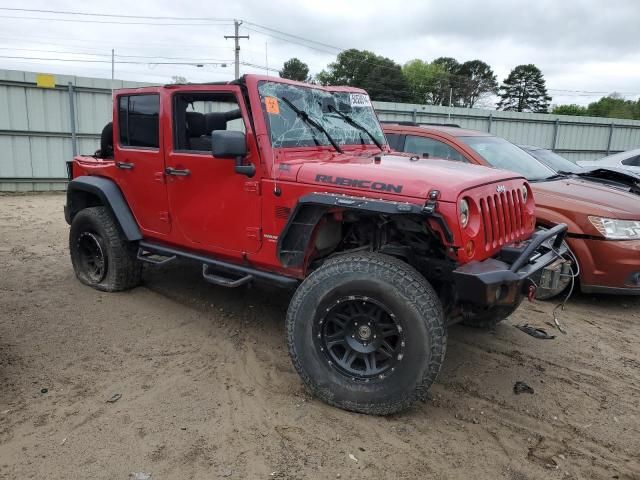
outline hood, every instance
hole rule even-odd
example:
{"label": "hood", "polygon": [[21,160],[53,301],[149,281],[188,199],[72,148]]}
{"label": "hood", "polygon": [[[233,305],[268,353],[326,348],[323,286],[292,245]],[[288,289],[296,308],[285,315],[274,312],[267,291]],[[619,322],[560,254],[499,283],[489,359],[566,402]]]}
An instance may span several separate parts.
{"label": "hood", "polygon": [[364,155],[345,154],[333,156],[330,160],[306,159],[298,171],[296,180],[301,183],[342,188],[349,191],[382,192],[425,200],[431,190],[439,190],[441,201],[455,202],[461,192],[471,188],[492,183],[501,182],[522,177],[512,172],[447,160],[427,159],[395,154]]}
{"label": "hood", "polygon": [[582,179],[569,177],[564,179],[535,182],[531,183],[537,206],[546,209],[563,213],[569,218],[576,219],[582,216],[591,215],[622,219],[640,219],[640,200],[637,195],[600,183]]}

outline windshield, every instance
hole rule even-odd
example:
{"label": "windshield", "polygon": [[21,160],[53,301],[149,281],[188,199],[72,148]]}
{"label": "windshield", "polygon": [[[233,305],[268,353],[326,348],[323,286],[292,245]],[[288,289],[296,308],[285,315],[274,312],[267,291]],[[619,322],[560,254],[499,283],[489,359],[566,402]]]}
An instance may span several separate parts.
{"label": "windshield", "polygon": [[550,168],[557,172],[581,173],[585,170],[574,163],[550,150],[544,149],[521,147],[528,153],[543,163]]}
{"label": "windshield", "polygon": [[[386,144],[386,140],[380,126],[369,98],[366,94],[349,92],[329,92],[316,88],[265,81],[260,83],[258,88],[266,121],[269,129],[272,146],[277,148],[288,147],[299,147],[321,145],[331,145],[329,138],[319,129],[313,126],[313,121],[324,128],[338,145],[375,145],[370,136],[364,131],[337,113],[334,109],[347,116],[358,125],[363,127],[382,144]],[[298,114],[284,99],[288,99],[302,114]],[[303,118],[304,114],[308,115],[309,121]]]}
{"label": "windshield", "polygon": [[521,149],[502,138],[491,136],[474,136],[470,137],[458,137],[464,142],[485,159],[491,166],[502,169],[514,171],[520,174],[530,181],[541,180],[554,176],[555,172],[543,164]]}

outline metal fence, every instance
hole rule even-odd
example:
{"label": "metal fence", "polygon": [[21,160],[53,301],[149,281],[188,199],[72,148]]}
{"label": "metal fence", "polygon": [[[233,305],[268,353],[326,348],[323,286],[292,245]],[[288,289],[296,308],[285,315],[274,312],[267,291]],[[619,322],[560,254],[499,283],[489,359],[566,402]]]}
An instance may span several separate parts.
{"label": "metal fence", "polygon": [[[100,132],[112,116],[111,89],[146,85],[138,82],[116,81],[72,76],[56,75],[54,88],[42,88],[37,85],[36,73],[18,71],[0,70],[0,191],[64,190],[66,182],[66,162],[76,152],[90,154],[98,149]],[[455,123],[462,127],[486,131],[506,138],[514,143],[535,145],[552,149],[572,160],[595,159],[606,154],[640,147],[640,121],[521,113],[380,102],[373,102],[381,119],[391,121],[409,121],[429,123]]]}

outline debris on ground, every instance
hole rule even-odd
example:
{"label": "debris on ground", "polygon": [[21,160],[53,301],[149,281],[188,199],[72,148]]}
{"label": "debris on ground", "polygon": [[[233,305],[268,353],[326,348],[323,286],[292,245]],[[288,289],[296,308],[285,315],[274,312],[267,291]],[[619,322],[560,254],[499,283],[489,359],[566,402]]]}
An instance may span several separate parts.
{"label": "debris on ground", "polygon": [[358,459],[352,454],[350,452],[349,457],[349,458],[357,463],[358,463]]}
{"label": "debris on ground", "polygon": [[48,389],[46,388],[42,388],[40,392],[43,394],[44,394],[48,393]]}
{"label": "debris on ground", "polygon": [[129,476],[130,480],[150,480],[152,476],[152,474],[151,473],[139,472],[134,472],[136,473],[131,473]]}
{"label": "debris on ground", "polygon": [[553,339],[557,336],[548,334],[544,329],[527,324],[522,325],[515,325],[515,327],[527,334],[535,338],[540,339]]}
{"label": "debris on ground", "polygon": [[106,402],[110,403],[114,403],[118,401],[122,396],[122,394],[118,393],[115,394],[111,396]]}
{"label": "debris on ground", "polygon": [[527,393],[534,394],[534,389],[524,382],[521,381],[517,381],[514,385],[513,390],[515,394]]}

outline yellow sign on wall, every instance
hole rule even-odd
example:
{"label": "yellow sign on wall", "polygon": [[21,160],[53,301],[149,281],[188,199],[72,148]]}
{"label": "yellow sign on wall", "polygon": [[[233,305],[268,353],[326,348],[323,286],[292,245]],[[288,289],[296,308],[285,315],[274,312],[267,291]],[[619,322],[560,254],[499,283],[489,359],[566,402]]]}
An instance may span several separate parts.
{"label": "yellow sign on wall", "polygon": [[36,77],[36,81],[37,87],[42,88],[55,88],[55,76],[50,74],[37,74]]}

